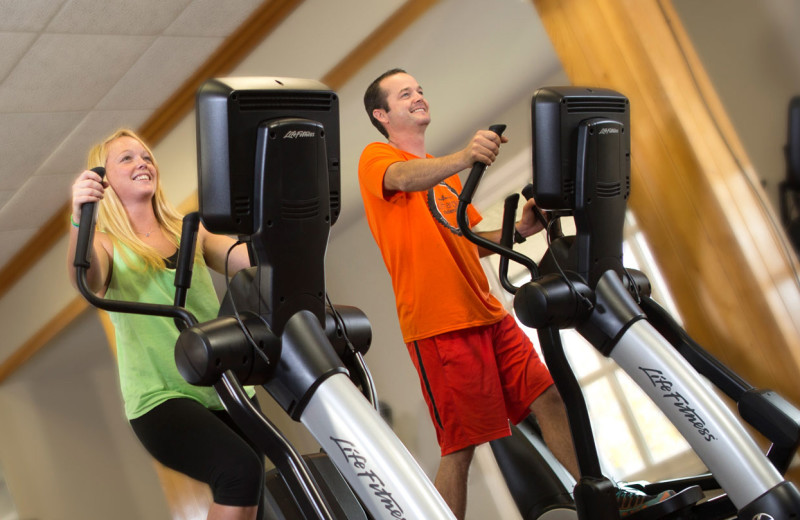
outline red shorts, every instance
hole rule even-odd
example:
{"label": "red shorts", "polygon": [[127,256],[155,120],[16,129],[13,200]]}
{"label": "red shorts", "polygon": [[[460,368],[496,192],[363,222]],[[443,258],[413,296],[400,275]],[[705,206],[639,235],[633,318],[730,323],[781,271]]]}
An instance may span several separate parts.
{"label": "red shorts", "polygon": [[553,384],[551,376],[534,349],[530,340],[516,323],[512,316],[508,315],[497,324],[454,331],[406,344],[419,375],[423,393],[434,424],[442,456],[470,446],[484,443],[510,434],[509,420],[515,424],[526,417],[534,400]]}

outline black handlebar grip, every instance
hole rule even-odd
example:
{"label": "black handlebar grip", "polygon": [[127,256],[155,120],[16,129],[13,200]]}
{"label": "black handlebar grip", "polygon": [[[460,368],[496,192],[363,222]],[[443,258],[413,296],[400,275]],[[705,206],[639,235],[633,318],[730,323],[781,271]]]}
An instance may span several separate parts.
{"label": "black handlebar grip", "polygon": [[512,247],[514,239],[516,213],[518,205],[519,194],[511,194],[504,200],[504,208],[502,220],[501,235],[501,239],[500,244],[506,247]]}
{"label": "black handlebar grip", "polygon": [[503,136],[502,135],[506,128],[506,124],[496,124],[489,126],[489,130],[494,132],[495,133],[499,136]]}
{"label": "black handlebar grip", "polygon": [[[180,243],[175,269],[176,269],[174,283],[175,288],[174,305],[180,307],[184,307],[186,303],[187,294],[190,287],[193,274],[194,259],[196,248],[196,243],[200,220],[198,212],[192,212],[184,216],[183,221]],[[178,330],[182,331],[187,328],[187,323],[176,317],[175,323]]]}
{"label": "black handlebar grip", "polygon": [[[188,289],[190,287],[193,270],[194,258],[196,247],[196,242],[199,226],[199,212],[193,212],[188,214],[184,217],[181,237],[181,241],[176,264],[176,271],[174,284],[176,287]],[[181,305],[186,302],[182,302]]]}
{"label": "black handlebar grip", "polygon": [[[81,214],[78,231],[75,254],[74,266],[88,269],[90,266],[91,254],[90,249],[94,233],[94,225],[96,214],[96,202],[88,202],[81,205]],[[104,167],[99,166],[91,169],[91,170],[99,175],[102,179],[106,172]]]}
{"label": "black handlebar grip", "polygon": [[[545,229],[548,227],[549,219],[541,209],[537,206],[534,206],[534,212],[535,216]],[[528,183],[521,191],[526,200],[533,198],[534,192],[534,187],[532,183]]]}
{"label": "black handlebar grip", "polygon": [[[486,164],[477,161],[473,166],[461,192],[459,196],[459,200],[466,203],[471,203],[475,191],[487,166]],[[501,137],[506,127],[506,125],[502,124],[490,125],[489,129]]]}
{"label": "black handlebar grip", "polygon": [[530,200],[533,197],[534,193],[534,187],[532,183],[528,183],[521,191],[522,195],[524,196],[526,200]]}

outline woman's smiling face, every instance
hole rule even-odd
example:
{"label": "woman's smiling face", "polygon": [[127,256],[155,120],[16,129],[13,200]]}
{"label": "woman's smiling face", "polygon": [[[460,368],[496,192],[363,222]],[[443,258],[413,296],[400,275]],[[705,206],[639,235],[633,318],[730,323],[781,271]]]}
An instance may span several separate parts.
{"label": "woman's smiling face", "polygon": [[157,179],[157,170],[152,156],[145,146],[137,140],[128,136],[122,136],[108,144],[108,156],[106,162],[106,177],[109,184],[123,203],[131,198],[145,197],[150,198],[155,194]]}

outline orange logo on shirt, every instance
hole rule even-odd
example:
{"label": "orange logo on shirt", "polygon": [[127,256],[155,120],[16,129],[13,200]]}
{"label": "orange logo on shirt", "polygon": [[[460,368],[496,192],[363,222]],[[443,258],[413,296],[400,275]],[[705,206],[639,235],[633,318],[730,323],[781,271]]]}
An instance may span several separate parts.
{"label": "orange logo on shirt", "polygon": [[452,187],[443,181],[436,186],[428,190],[427,196],[428,208],[436,222],[458,236],[462,236],[462,233],[458,227],[456,215],[459,202],[457,191]]}

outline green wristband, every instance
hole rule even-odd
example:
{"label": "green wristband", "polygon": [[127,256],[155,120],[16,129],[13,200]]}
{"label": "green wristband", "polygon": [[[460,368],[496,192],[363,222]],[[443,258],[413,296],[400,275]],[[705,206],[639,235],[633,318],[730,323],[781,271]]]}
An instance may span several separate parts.
{"label": "green wristband", "polygon": [[73,216],[74,215],[70,214],[70,221],[73,227],[79,227],[79,224],[74,221]]}

